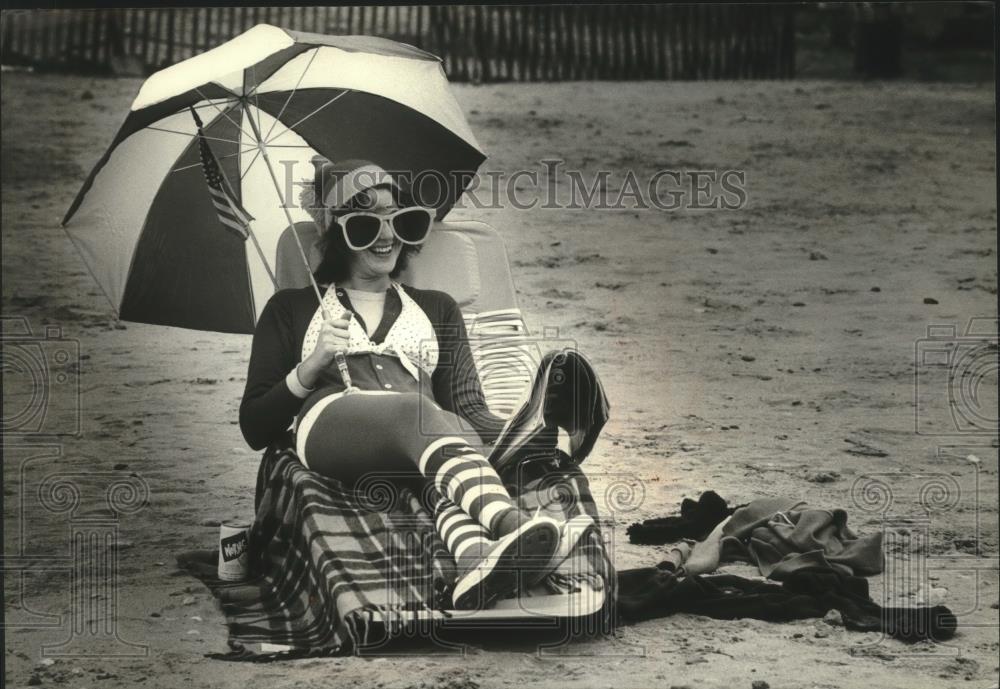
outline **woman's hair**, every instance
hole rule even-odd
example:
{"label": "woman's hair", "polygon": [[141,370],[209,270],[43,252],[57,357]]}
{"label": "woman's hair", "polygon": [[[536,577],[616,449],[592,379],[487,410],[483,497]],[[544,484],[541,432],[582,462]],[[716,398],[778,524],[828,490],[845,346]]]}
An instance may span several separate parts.
{"label": "woman's hair", "polygon": [[[343,282],[350,275],[350,257],[353,251],[347,244],[342,231],[337,222],[338,218],[352,211],[368,209],[365,205],[359,202],[364,195],[360,193],[352,197],[344,207],[331,211],[332,219],[322,236],[319,245],[323,258],[313,275],[317,282],[326,284]],[[390,274],[391,279],[398,277],[406,268],[412,255],[420,251],[421,245],[403,244],[394,269]],[[414,205],[413,199],[406,193],[393,186],[387,185],[379,185],[372,188],[388,188],[392,193],[394,202],[401,208]]]}

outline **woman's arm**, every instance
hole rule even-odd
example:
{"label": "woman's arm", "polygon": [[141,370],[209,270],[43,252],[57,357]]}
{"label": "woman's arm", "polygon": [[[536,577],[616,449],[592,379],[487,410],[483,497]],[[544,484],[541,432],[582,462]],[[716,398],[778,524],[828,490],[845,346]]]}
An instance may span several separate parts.
{"label": "woman's arm", "polygon": [[240,427],[246,441],[251,448],[258,450],[280,439],[291,424],[309,391],[297,381],[295,368],[299,361],[298,353],[294,351],[295,340],[290,310],[282,302],[279,293],[273,296],[263,310],[254,334],[246,384],[239,415]]}
{"label": "woman's arm", "polygon": [[487,405],[468,339],[464,320],[458,305],[451,297],[447,297],[443,310],[441,326],[438,330],[439,362],[433,377],[434,397],[443,408],[460,416],[470,423],[484,442],[492,444],[503,428],[504,420],[491,412]]}

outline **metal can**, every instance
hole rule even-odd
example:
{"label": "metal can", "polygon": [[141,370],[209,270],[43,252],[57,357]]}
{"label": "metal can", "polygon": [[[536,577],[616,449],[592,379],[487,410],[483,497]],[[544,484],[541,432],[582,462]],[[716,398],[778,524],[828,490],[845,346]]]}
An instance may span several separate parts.
{"label": "metal can", "polygon": [[237,521],[228,521],[221,524],[219,538],[219,551],[217,575],[220,580],[227,581],[241,581],[247,579],[248,569],[247,563],[248,559],[248,535],[250,524],[245,522]]}

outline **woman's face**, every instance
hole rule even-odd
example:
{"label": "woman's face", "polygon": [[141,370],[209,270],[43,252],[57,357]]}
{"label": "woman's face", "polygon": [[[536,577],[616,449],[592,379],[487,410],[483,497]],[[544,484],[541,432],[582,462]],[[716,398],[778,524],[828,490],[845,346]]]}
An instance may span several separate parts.
{"label": "woman's face", "polygon": [[[388,224],[383,222],[381,226],[379,237],[373,245],[367,249],[359,251],[351,251],[350,258],[350,269],[353,277],[364,278],[376,278],[387,276],[394,270],[403,245],[396,238]],[[390,190],[386,188],[376,188],[368,191],[374,201],[374,205],[365,211],[381,215],[386,215],[398,209]]]}

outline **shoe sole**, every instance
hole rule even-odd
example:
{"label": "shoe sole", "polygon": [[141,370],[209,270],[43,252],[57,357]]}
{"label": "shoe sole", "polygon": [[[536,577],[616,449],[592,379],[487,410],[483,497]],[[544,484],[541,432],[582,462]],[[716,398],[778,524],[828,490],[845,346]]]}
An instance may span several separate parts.
{"label": "shoe sole", "polygon": [[552,557],[546,566],[546,575],[560,566],[569,556],[579,543],[590,528],[595,526],[594,519],[584,512],[562,524],[560,529],[558,546]]}
{"label": "shoe sole", "polygon": [[[586,376],[575,375],[580,365],[578,361],[568,358],[560,364],[554,364],[549,372],[549,379],[544,387],[547,391],[543,398],[539,393],[542,385],[536,380],[526,402],[506,424],[496,442],[496,448],[504,448],[498,455],[490,457],[490,462],[498,472],[503,472],[518,456],[519,452],[535,443],[546,430],[561,427],[571,436],[579,432],[578,421],[584,416],[579,406],[581,401],[590,397],[590,380],[582,380],[583,388],[572,398],[567,400],[562,397],[565,393],[556,382],[560,376],[565,380],[568,370],[573,369],[575,382],[577,378],[586,379]],[[542,425],[525,432],[524,425],[540,411]]]}
{"label": "shoe sole", "polygon": [[[532,442],[544,429],[544,413],[545,399],[541,397],[539,393],[543,386],[541,380],[536,378],[525,402],[506,423],[495,441],[495,451],[488,459],[497,471],[502,471],[510,461],[519,448]],[[543,427],[525,431],[525,424],[540,411],[543,417]]]}
{"label": "shoe sole", "polygon": [[485,609],[503,595],[518,590],[523,578],[525,585],[530,585],[546,574],[541,566],[549,560],[558,546],[559,530],[555,522],[547,519],[534,519],[499,542],[508,541],[502,549],[490,553],[476,569],[460,579],[453,593],[453,607],[458,610]]}

